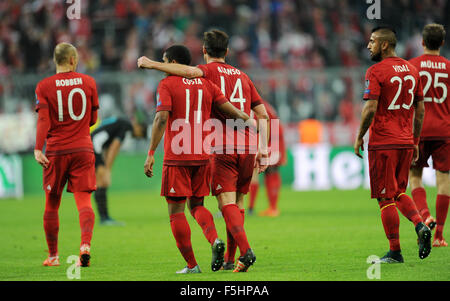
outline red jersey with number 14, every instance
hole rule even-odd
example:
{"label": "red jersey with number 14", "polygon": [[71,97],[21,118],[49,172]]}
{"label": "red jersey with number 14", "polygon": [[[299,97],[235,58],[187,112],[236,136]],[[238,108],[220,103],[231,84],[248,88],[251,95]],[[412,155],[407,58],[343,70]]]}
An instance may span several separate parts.
{"label": "red jersey with number 14", "polygon": [[91,114],[93,110],[97,110],[99,106],[96,84],[94,79],[87,75],[75,72],[66,72],[62,73],[58,73],[39,82],[36,88],[36,111],[45,108],[49,108],[50,128],[47,135],[46,155],[53,155],[66,154],[81,151],[88,151],[93,152],[93,147],[90,134],[90,124]]}
{"label": "red jersey with number 14", "polygon": [[203,145],[206,137],[209,132],[202,130],[205,122],[210,118],[212,108],[228,101],[218,87],[208,80],[204,78],[189,79],[177,76],[168,76],[160,82],[157,91],[157,102],[156,111],[169,111],[170,113],[165,132],[164,145],[164,165],[177,165],[181,166],[202,165],[209,164],[209,147]]}
{"label": "red jersey with number 14", "polygon": [[425,113],[421,135],[421,140],[450,140],[450,102],[448,98],[450,86],[450,80],[449,76],[450,70],[450,61],[442,56],[425,54],[416,58],[409,60],[419,71],[421,78],[423,89],[424,97]]}
{"label": "red jersey with number 14", "polygon": [[364,100],[378,100],[377,110],[370,128],[369,141],[369,150],[382,149],[389,149],[412,148],[414,143],[413,138],[413,129],[414,103],[423,100],[423,93],[418,70],[411,63],[399,57],[389,57],[374,65],[369,68],[366,73],[366,88],[364,92]]}
{"label": "red jersey with number 14", "polygon": [[[213,62],[206,64],[196,66],[203,71],[203,77],[212,81],[215,85],[219,87],[224,95],[235,107],[250,116],[252,109],[256,106],[262,104],[260,96],[249,77],[242,71],[228,64],[220,62]],[[223,122],[223,141],[222,145],[216,144],[215,149],[220,153],[221,148],[224,154],[226,151],[233,152],[236,150],[245,151],[252,151],[256,153],[256,135],[251,135],[251,131],[249,131],[247,127],[244,134],[241,130],[228,131],[225,125],[227,118],[222,113],[217,110],[213,109],[212,117],[218,119]],[[234,135],[234,144],[227,143],[227,133],[229,137],[228,141],[233,141],[231,135]],[[241,143],[242,139],[246,142]]]}

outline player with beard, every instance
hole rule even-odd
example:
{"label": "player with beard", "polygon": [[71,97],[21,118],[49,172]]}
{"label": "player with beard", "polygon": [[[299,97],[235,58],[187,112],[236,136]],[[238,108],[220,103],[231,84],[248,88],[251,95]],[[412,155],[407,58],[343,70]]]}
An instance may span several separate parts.
{"label": "player with beard", "polygon": [[412,64],[405,60],[396,56],[395,49],[397,40],[395,32],[387,27],[378,27],[373,29],[367,48],[373,61],[377,62],[368,69],[365,76],[366,86],[364,93],[365,104],[362,111],[362,118],[358,134],[354,144],[355,154],[362,158],[359,149],[363,150],[363,138],[370,127],[368,150],[371,197],[377,199],[381,212],[381,219],[387,237],[389,241],[390,249],[385,256],[380,259],[379,263],[400,263],[405,262],[401,253],[399,234],[399,219],[397,208],[406,217],[414,223],[419,243],[419,258],[423,259],[427,257],[431,251],[431,232],[424,222],[411,198],[405,194],[408,182],[408,174],[412,162],[418,160],[418,146],[424,113],[423,94],[418,71]]}
{"label": "player with beard", "polygon": [[[445,29],[441,24],[427,24],[423,30],[423,42],[424,54],[409,61],[419,70],[424,89],[425,116],[419,144],[419,160],[412,167],[410,171],[410,183],[413,199],[426,224],[432,229],[436,226],[436,230],[433,242],[433,247],[444,247],[448,245],[443,236],[443,230],[449,207],[450,191],[450,179],[449,175],[450,165],[450,103],[448,99],[448,92],[450,88],[450,61],[444,57],[440,55],[440,48],[444,45]],[[436,207],[436,220],[432,217],[429,211],[426,199],[426,192],[422,183],[422,176],[423,168],[428,166],[427,161],[431,155],[433,162],[433,167],[436,171],[436,184],[437,188]]]}

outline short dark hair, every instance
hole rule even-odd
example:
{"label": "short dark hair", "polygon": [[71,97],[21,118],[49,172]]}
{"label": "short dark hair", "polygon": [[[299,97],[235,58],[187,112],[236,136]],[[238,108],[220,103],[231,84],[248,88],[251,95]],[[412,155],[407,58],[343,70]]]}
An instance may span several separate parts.
{"label": "short dark hair", "polygon": [[203,38],[204,46],[208,55],[215,58],[222,58],[226,55],[228,47],[229,40],[229,36],[224,32],[220,30],[215,29],[205,32],[204,33]]}
{"label": "short dark hair", "polygon": [[173,45],[165,50],[165,52],[166,56],[169,61],[170,62],[174,60],[179,64],[190,65],[191,61],[191,56],[190,52],[188,48],[182,45]]}
{"label": "short dark hair", "polygon": [[422,34],[423,40],[426,47],[430,50],[437,50],[441,47],[443,42],[445,39],[446,32],[442,24],[429,24],[424,27]]}
{"label": "short dark hair", "polygon": [[388,42],[389,46],[393,48],[395,48],[397,43],[396,31],[391,27],[386,25],[381,25],[383,26],[379,26],[372,29],[372,33],[378,32],[380,34],[380,38],[381,42],[385,42],[384,41]]}

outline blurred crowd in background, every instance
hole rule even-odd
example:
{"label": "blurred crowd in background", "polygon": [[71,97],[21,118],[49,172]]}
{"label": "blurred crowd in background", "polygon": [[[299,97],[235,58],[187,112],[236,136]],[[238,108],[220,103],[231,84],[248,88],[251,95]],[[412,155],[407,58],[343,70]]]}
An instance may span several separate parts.
{"label": "blurred crowd in background", "polygon": [[[366,47],[374,21],[367,19],[366,12],[369,6],[365,0],[227,0],[166,0],[158,1],[136,0],[81,0],[81,20],[69,20],[66,16],[66,10],[69,5],[62,0],[1,0],[0,5],[0,73],[3,77],[11,72],[28,72],[45,71],[52,68],[52,50],[58,42],[69,41],[76,45],[80,52],[80,71],[118,70],[129,71],[136,68],[136,60],[141,54],[160,59],[163,49],[175,43],[183,43],[191,49],[193,54],[193,64],[201,63],[202,33],[211,28],[219,28],[227,32],[231,37],[229,62],[243,68],[262,67],[272,69],[289,68],[300,69],[330,66],[361,66],[369,63]],[[396,28],[400,40],[398,52],[407,59],[421,53],[420,32],[423,25],[431,21],[449,24],[450,2],[445,0],[382,0],[381,13],[383,22]]]}
{"label": "blurred crowd in background", "polygon": [[[202,33],[213,28],[222,29],[230,35],[230,51],[227,62],[248,72],[255,82],[262,95],[279,111],[282,121],[289,123],[313,117],[328,122],[355,123],[360,114],[364,70],[371,64],[366,46],[372,28],[380,23],[391,25],[396,29],[399,41],[396,53],[407,59],[422,54],[421,31],[424,25],[431,22],[442,23],[447,29],[450,22],[450,0],[381,0],[381,20],[369,20],[366,15],[369,4],[364,0],[181,0],[148,1],[144,0],[81,0],[81,19],[69,20],[65,14],[70,4],[63,0],[0,0],[0,101],[30,99],[30,105],[34,96],[34,87],[38,80],[54,70],[52,59],[54,46],[60,42],[71,42],[78,48],[80,61],[78,71],[88,73],[100,78],[103,73],[116,72],[126,75],[135,71],[137,60],[142,54],[154,59],[161,59],[164,49],[173,44],[185,44],[191,51],[193,56],[192,65],[203,63],[202,48]],[[112,102],[123,106],[123,110],[127,116],[137,113],[140,102],[144,111],[151,111],[154,104],[154,91],[158,82],[144,81],[123,85],[109,81],[109,86],[99,79],[99,93],[114,98]],[[17,74],[33,74],[37,78],[21,95],[17,83],[6,85],[4,79]],[[23,106],[8,106],[0,103],[0,112],[23,111]],[[279,72],[288,72],[287,78],[280,80]],[[266,70],[266,77],[258,77],[261,69]],[[446,46],[443,55],[448,56],[450,47]]]}

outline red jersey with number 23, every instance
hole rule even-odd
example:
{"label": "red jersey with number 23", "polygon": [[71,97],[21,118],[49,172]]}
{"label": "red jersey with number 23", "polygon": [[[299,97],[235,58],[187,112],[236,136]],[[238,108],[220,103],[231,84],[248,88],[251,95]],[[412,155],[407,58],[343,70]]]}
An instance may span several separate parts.
{"label": "red jersey with number 23", "polygon": [[418,70],[411,63],[399,57],[389,57],[372,66],[367,70],[365,79],[366,83],[366,88],[364,92],[364,100],[378,100],[377,110],[370,128],[369,141],[369,150],[384,149],[391,149],[412,148],[414,143],[413,138],[413,127],[414,103],[423,100],[423,93]]}
{"label": "red jersey with number 23", "polygon": [[46,155],[59,155],[83,151],[93,152],[93,147],[90,132],[90,126],[91,114],[93,110],[97,110],[99,106],[97,90],[95,80],[91,77],[87,75],[75,72],[63,72],[46,78],[39,82],[36,88],[36,112],[42,108],[49,108],[50,127],[46,139]]}
{"label": "red jersey with number 23", "polygon": [[204,123],[210,118],[212,108],[217,105],[220,105],[228,101],[217,86],[208,80],[204,78],[189,79],[177,76],[168,76],[160,82],[157,91],[157,104],[156,111],[169,111],[169,117],[165,132],[164,145],[164,165],[176,165],[181,166],[202,165],[209,164],[209,148],[203,146],[208,131],[202,132]]}
{"label": "red jersey with number 23", "polygon": [[450,81],[449,75],[450,71],[450,61],[442,56],[425,54],[416,58],[409,60],[419,71],[421,78],[423,89],[425,110],[425,114],[423,124],[421,135],[421,140],[450,140],[450,103],[449,99]]}

